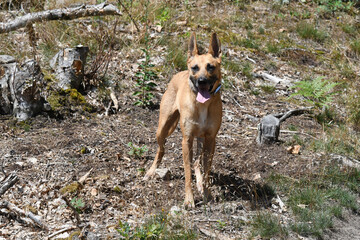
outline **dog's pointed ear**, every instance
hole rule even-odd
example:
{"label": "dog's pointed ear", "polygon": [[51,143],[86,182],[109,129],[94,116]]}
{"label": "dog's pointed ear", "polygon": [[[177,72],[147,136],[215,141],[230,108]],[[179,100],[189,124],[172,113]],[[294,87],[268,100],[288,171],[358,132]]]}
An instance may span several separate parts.
{"label": "dog's pointed ear", "polygon": [[189,42],[188,57],[189,58],[199,54],[197,46],[196,37],[195,33],[193,32],[191,35]]}
{"label": "dog's pointed ear", "polygon": [[220,40],[218,38],[216,33],[213,33],[210,42],[210,44],[208,52],[210,54],[215,58],[217,58],[221,56],[221,47]]}

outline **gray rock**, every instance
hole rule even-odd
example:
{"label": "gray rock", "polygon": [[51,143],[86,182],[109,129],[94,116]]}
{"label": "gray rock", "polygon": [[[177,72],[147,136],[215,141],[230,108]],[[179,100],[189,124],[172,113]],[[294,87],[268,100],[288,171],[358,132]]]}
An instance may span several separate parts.
{"label": "gray rock", "polygon": [[170,180],[171,177],[169,169],[165,168],[161,169],[156,169],[155,171],[156,175],[157,173],[159,177],[164,180]]}

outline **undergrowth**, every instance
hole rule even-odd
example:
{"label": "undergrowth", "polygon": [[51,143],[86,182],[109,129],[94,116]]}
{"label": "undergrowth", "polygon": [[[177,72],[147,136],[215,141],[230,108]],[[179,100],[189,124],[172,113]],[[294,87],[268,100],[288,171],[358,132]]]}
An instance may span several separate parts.
{"label": "undergrowth", "polygon": [[[294,221],[287,226],[275,227],[271,229],[277,229],[285,228],[298,233],[303,236],[314,236],[321,239],[325,230],[333,227],[333,218],[343,218],[344,210],[349,210],[354,212],[358,212],[360,208],[357,198],[359,193],[360,175],[359,170],[351,168],[342,168],[334,165],[325,167],[323,170],[298,179],[277,174],[271,175],[267,181],[274,185],[278,192],[285,195],[287,205],[289,206],[294,215]],[[273,225],[275,225],[274,217],[268,217],[268,219],[272,219]],[[281,233],[280,229],[271,236]]]}
{"label": "undergrowth", "polygon": [[175,240],[187,240],[198,239],[197,234],[195,231],[188,227],[186,225],[182,220],[181,216],[172,216],[162,209],[162,211],[146,219],[145,219],[144,223],[140,224],[137,226],[130,226],[129,222],[124,222],[120,220],[116,229],[123,239],[133,240],[138,239],[146,239]]}

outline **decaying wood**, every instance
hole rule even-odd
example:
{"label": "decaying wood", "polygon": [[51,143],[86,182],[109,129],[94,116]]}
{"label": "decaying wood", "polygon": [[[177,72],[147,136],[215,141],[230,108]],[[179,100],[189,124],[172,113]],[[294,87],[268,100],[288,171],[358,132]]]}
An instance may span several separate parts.
{"label": "decaying wood", "polygon": [[261,78],[264,80],[269,81],[275,84],[275,85],[278,84],[289,85],[291,81],[283,79],[269,74],[265,72],[259,71],[261,72],[253,73],[253,75],[254,77]]}
{"label": "decaying wood", "polygon": [[291,110],[285,113],[281,114],[273,114],[267,115],[261,119],[260,123],[258,125],[258,133],[257,138],[256,140],[258,144],[268,144],[273,143],[278,141],[278,139],[280,131],[280,124],[288,118],[292,116],[300,115],[302,114],[311,112],[312,111],[308,108],[304,108],[306,109],[299,109]]}
{"label": "decaying wood", "polygon": [[335,154],[331,154],[331,159],[337,161],[339,163],[348,167],[357,168],[355,169],[360,169],[360,161],[356,159],[346,156]]}
{"label": "decaying wood", "polygon": [[111,4],[106,3],[102,3],[97,5],[82,5],[78,7],[57,9],[38,12],[34,13],[30,13],[5,23],[3,22],[0,23],[0,34],[10,32],[20,28],[26,27],[29,23],[30,24],[37,22],[56,20],[70,20],[83,17],[92,16],[117,15],[122,15],[119,9],[115,6]]}
{"label": "decaying wood", "polygon": [[39,227],[43,229],[47,229],[46,225],[44,225],[42,221],[41,221],[39,216],[37,216],[31,212],[27,211],[25,211],[19,208],[13,204],[7,201],[3,201],[0,206],[4,208],[6,208],[13,212],[17,213],[18,214],[26,217],[30,219]]}
{"label": "decaying wood", "polygon": [[15,173],[10,174],[1,184],[0,189],[0,196],[2,195],[18,181],[19,179]]}
{"label": "decaying wood", "polygon": [[64,90],[74,88],[79,90],[84,79],[84,69],[86,62],[87,55],[90,48],[80,45],[73,48],[65,48],[61,50],[51,59],[49,63],[53,70],[54,70],[54,74],[57,80],[56,85],[60,88]]}
{"label": "decaying wood", "polygon": [[115,93],[113,89],[113,88],[110,87],[109,89],[110,91],[110,97],[114,104],[114,108],[117,112],[119,108],[119,104]]}

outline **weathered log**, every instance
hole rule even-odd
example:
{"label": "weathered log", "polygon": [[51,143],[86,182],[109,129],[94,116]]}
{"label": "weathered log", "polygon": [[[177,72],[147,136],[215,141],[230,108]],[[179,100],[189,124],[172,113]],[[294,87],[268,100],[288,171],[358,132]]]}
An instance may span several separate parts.
{"label": "weathered log", "polygon": [[0,196],[1,196],[16,183],[19,179],[15,173],[10,174],[1,184],[0,189]]}
{"label": "weathered log", "polygon": [[288,118],[295,115],[300,115],[305,113],[310,112],[310,109],[296,109],[287,112],[283,114],[278,114],[272,115],[274,114],[267,115],[261,119],[260,123],[258,125],[258,133],[257,138],[256,140],[258,144],[268,144],[273,143],[278,141],[278,139],[280,131],[280,124]]}
{"label": "weathered log", "polygon": [[7,201],[3,201],[0,205],[0,207],[6,208],[18,214],[26,217],[30,219],[39,227],[43,229],[47,229],[47,226],[41,221],[39,216],[36,215],[31,212],[25,211],[19,208],[15,205]]}
{"label": "weathered log", "polygon": [[86,63],[86,59],[89,48],[80,45],[74,48],[66,48],[58,52],[53,58],[50,62],[50,66],[52,67],[55,72],[55,76],[57,80],[57,86],[62,89],[66,90],[72,88],[79,89],[84,78],[84,67]]}
{"label": "weathered log", "polygon": [[56,20],[70,20],[83,17],[92,16],[117,15],[122,15],[119,9],[115,6],[111,4],[106,3],[102,3],[97,5],[82,5],[78,7],[57,9],[38,12],[32,13],[27,14],[23,16],[15,18],[15,19],[6,23],[2,22],[0,24],[0,34],[9,32],[26,26],[33,23],[38,22]]}
{"label": "weathered log", "polygon": [[40,69],[40,67],[35,60],[28,60],[20,66],[11,56],[1,55],[0,58],[0,114],[13,114],[19,120],[25,120],[35,115],[43,110],[44,102],[45,102],[43,98],[40,94],[40,89],[42,89],[44,85],[43,75]]}

